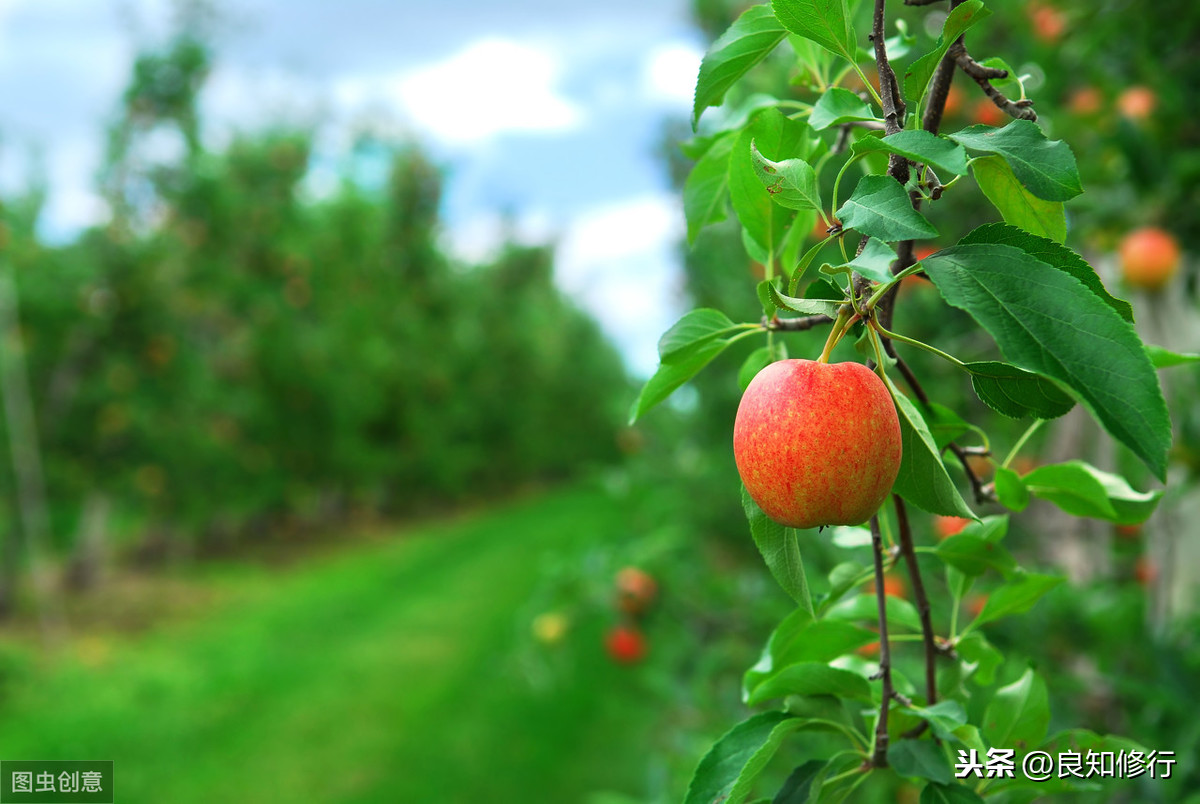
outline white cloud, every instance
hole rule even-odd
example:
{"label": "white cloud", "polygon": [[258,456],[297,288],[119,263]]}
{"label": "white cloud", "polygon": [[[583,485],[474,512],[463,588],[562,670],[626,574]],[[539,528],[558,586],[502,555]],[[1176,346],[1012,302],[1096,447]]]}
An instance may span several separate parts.
{"label": "white cloud", "polygon": [[693,46],[679,43],[671,43],[654,49],[647,57],[643,71],[643,81],[646,93],[649,97],[686,108],[692,106],[695,85],[703,53]]}
{"label": "white cloud", "polygon": [[[447,59],[394,77],[390,83],[389,92],[415,124],[439,140],[453,144],[471,144],[491,139],[498,134],[511,131],[562,131],[578,127],[583,117],[581,109],[559,93],[556,84],[562,65],[550,52],[504,39],[486,38],[474,42]],[[344,81],[338,90],[341,97],[357,100],[372,93]]]}
{"label": "white cloud", "polygon": [[652,373],[657,362],[656,345],[658,338],[677,316],[680,303],[680,269],[677,248],[683,232],[683,219],[677,196],[663,194],[643,196],[589,210],[576,217],[569,225],[558,249],[556,264],[559,284],[596,318],[625,354],[631,370],[644,377]]}

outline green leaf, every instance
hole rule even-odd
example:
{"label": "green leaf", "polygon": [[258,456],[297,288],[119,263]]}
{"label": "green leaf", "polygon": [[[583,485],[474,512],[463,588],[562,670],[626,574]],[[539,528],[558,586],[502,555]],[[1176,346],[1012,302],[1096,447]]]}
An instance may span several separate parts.
{"label": "green leaf", "polygon": [[1113,297],[1107,290],[1093,268],[1076,252],[1050,239],[1034,235],[1010,225],[1000,223],[984,224],[969,233],[961,240],[959,244],[992,243],[1012,246],[1045,263],[1078,279],[1099,298],[1115,310],[1125,320],[1132,323],[1134,319],[1131,305],[1126,301]]}
{"label": "green leaf", "polygon": [[813,608],[797,540],[796,531],[778,524],[769,518],[757,505],[743,486],[742,491],[743,508],[749,522],[752,536],[770,571],[782,588],[801,606],[812,614]]}
{"label": "green leaf", "polygon": [[1074,407],[1075,401],[1050,380],[1012,365],[994,361],[983,361],[965,364],[966,370],[971,373],[972,386],[979,398],[995,411],[1014,418],[1032,416],[1043,419],[1054,419],[1064,414]]}
{"label": "green leaf", "polygon": [[1006,161],[998,155],[976,158],[971,164],[973,174],[981,190],[1001,214],[1006,222],[1038,236],[1046,237],[1058,243],[1065,241],[1067,231],[1065,209],[1062,201],[1046,201],[1032,194],[1019,181]]}
{"label": "green leaf", "polygon": [[1021,512],[1027,507],[1030,501],[1030,494],[1028,488],[1016,472],[1005,467],[997,467],[994,478],[994,487],[998,501],[1007,508],[1015,512]]}
{"label": "green leaf", "polygon": [[973,629],[1008,615],[1022,613],[1029,610],[1046,594],[1065,579],[1061,576],[1052,576],[1033,573],[1024,573],[1017,581],[1006,584],[990,594],[979,616],[968,627]]}
{"label": "green leaf", "polygon": [[1176,353],[1157,345],[1145,344],[1146,352],[1155,368],[1159,369],[1200,362],[1200,354],[1188,353]]}
{"label": "green leaf", "polygon": [[811,165],[801,159],[789,159],[778,162],[768,159],[760,154],[752,140],[750,144],[752,162],[758,177],[774,202],[789,209],[800,210],[821,210],[821,201],[815,173]]}
{"label": "green leaf", "polygon": [[960,533],[939,542],[934,552],[947,564],[968,575],[978,576],[991,567],[1007,577],[1017,570],[1016,562],[1008,551],[1000,545],[988,541],[978,536],[966,533]]}
{"label": "green leaf", "polygon": [[[877,621],[878,611],[876,596],[871,593],[846,598],[829,609],[825,614],[825,619],[848,621]],[[892,595],[885,595],[887,618],[890,625],[901,626],[909,630],[920,631],[920,621],[914,606],[907,601]]]}
{"label": "green leaf", "polygon": [[770,108],[757,113],[750,124],[738,136],[731,155],[729,186],[732,204],[739,220],[749,236],[766,252],[779,253],[788,231],[789,222],[794,213],[773,202],[770,194],[759,179],[752,158],[751,141],[763,156],[775,160],[798,158],[803,159],[811,152],[813,134],[806,122],[789,120],[778,109]]}
{"label": "green leaf", "polygon": [[850,25],[849,14],[846,0],[773,0],[772,7],[779,22],[792,33],[810,40],[833,52],[853,61],[856,48],[854,35]]}
{"label": "green leaf", "polygon": [[786,30],[776,19],[768,5],[755,5],[747,9],[711,46],[702,61],[696,85],[692,123],[694,129],[705,107],[721,105],[727,90],[752,68],[774,50],[787,34]]}
{"label": "green leaf", "polygon": [[921,213],[913,209],[909,196],[902,186],[892,177],[884,175],[866,175],[861,178],[851,196],[835,214],[844,226],[884,241],[931,238],[937,237],[938,232]]}
{"label": "green leaf", "polygon": [[815,778],[827,764],[825,760],[809,760],[793,770],[770,804],[807,804],[811,787]]}
{"label": "green leaf", "polygon": [[849,698],[867,702],[871,701],[870,687],[863,677],[850,671],[832,667],[824,663],[802,662],[790,665],[773,674],[752,691],[747,703],[756,706],[766,701],[790,695],[812,696],[817,695],[831,695],[841,698]]}
{"label": "green leaf", "polygon": [[940,701],[929,707],[912,706],[905,711],[928,722],[936,736],[942,739],[953,739],[954,731],[967,722],[967,716],[961,703],[952,699]]}
{"label": "green leaf", "polygon": [[924,97],[927,86],[943,56],[956,39],[975,24],[991,14],[981,0],[966,0],[950,13],[944,22],[942,33],[934,49],[911,64],[905,72],[904,83],[904,95],[911,102],[921,101]]}
{"label": "green leaf", "polygon": [[740,390],[744,392],[753,378],[760,371],[771,363],[771,349],[767,347],[760,347],[752,352],[743,363],[738,373],[738,382]]}
{"label": "green leaf", "polygon": [[693,377],[726,348],[730,342],[724,339],[717,339],[702,344],[677,362],[661,363],[655,373],[646,383],[631,407],[629,423],[633,424],[649,410],[666,399],[673,392]]}
{"label": "green leaf", "polygon": [[726,219],[725,202],[729,185],[729,169],[732,150],[737,138],[731,133],[720,137],[698,161],[689,174],[683,189],[683,200],[685,216],[687,221],[687,235],[689,245],[694,245],[696,238],[703,227]]}
{"label": "green leaf", "polygon": [[971,431],[971,426],[953,411],[945,406],[931,402],[925,407],[924,418],[938,450],[942,450],[951,443]]}
{"label": "green leaf", "polygon": [[1006,159],[1017,178],[1036,197],[1049,201],[1066,201],[1080,194],[1082,190],[1075,158],[1068,145],[1061,140],[1049,141],[1041,128],[1031,121],[1016,119],[1002,128],[976,125],[948,136],[969,150],[1000,155]]}
{"label": "green leaf", "polygon": [[1012,246],[996,244],[968,244],[945,249],[923,261],[925,270],[949,304],[968,311],[993,337],[1009,361],[1068,385],[1079,395],[1106,430],[1136,453],[1159,478],[1165,480],[1167,450],[1171,443],[1171,425],[1156,374],[1133,327],[1093,293],[1084,292],[1081,282]]}
{"label": "green leaf", "polygon": [[736,726],[718,740],[698,765],[688,789],[684,804],[712,804],[717,801],[727,804],[740,804],[748,795],[755,779],[778,749],[784,738],[802,725],[803,720],[778,711],[772,711],[754,715]]}
{"label": "green leaf", "polygon": [[889,282],[893,277],[891,270],[891,265],[897,258],[896,251],[882,241],[872,237],[868,239],[867,244],[862,253],[854,257],[850,262],[837,266],[826,266],[821,269],[825,274],[833,274],[851,271],[857,271],[864,276],[877,282]]}
{"label": "green leaf", "polygon": [[835,87],[826,91],[816,102],[809,117],[809,123],[815,130],[820,131],[836,125],[851,122],[877,120],[870,106],[857,94],[844,88]]}
{"label": "green leaf", "polygon": [[987,686],[991,685],[995,679],[995,672],[1003,662],[1004,657],[980,632],[972,632],[959,639],[954,647],[962,660],[974,665],[974,678],[980,685]]}
{"label": "green leaf", "polygon": [[697,308],[685,314],[662,335],[658,343],[658,352],[661,361],[668,362],[675,358],[683,357],[700,346],[728,332],[735,327],[734,322],[719,310],[708,308]]}
{"label": "green leaf", "polygon": [[967,505],[950,477],[940,456],[940,452],[921,415],[911,401],[896,390],[889,380],[888,384],[896,404],[901,428],[902,450],[900,470],[893,491],[909,502],[930,513],[975,519],[975,515]]}
{"label": "green leaf", "polygon": [[931,783],[924,788],[921,793],[919,804],[984,804],[984,800],[970,788],[957,784],[946,785]]}
{"label": "green leaf", "polygon": [[941,783],[952,782],[953,774],[950,766],[941,750],[930,740],[901,739],[890,744],[887,751],[888,764],[901,776],[927,779]]}
{"label": "green leaf", "polygon": [[983,734],[991,745],[1009,748],[1028,749],[1040,744],[1046,735],[1050,717],[1048,697],[1045,682],[1029,667],[1020,679],[998,690],[986,709],[982,726]]}
{"label": "green leaf", "polygon": [[773,286],[769,286],[768,291],[771,301],[779,308],[808,315],[826,315],[832,318],[836,317],[842,302],[820,299],[797,298],[785,295],[776,290]]}
{"label": "green leaf", "polygon": [[1098,469],[1082,461],[1074,460],[1068,462],[1037,467],[1021,479],[1031,494],[1051,502],[1068,513],[1077,516],[1098,518],[1119,524],[1137,524],[1145,521],[1153,512],[1162,496],[1163,491],[1139,492],[1133,489],[1124,478]]}
{"label": "green leaf", "polygon": [[851,152],[860,153],[875,151],[881,151],[898,154],[918,163],[926,164],[942,175],[962,175],[968,172],[967,154],[962,146],[950,140],[923,130],[905,130],[884,137],[866,136],[854,142]]}

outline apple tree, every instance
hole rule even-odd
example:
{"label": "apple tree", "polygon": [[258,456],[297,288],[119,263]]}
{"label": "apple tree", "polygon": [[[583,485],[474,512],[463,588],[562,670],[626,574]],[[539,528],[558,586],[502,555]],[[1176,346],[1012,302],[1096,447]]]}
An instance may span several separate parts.
{"label": "apple tree", "polygon": [[[714,41],[699,70],[692,124],[741,84],[760,89],[684,146],[694,164],[683,188],[689,242],[733,212],[750,265],[762,316],[741,323],[714,306],[691,310],[660,338],[658,368],[632,406],[635,421],[739,342],[758,341],[737,374],[759,436],[749,450],[731,425],[749,528],[768,569],[797,606],[772,632],[760,660],[744,677],[743,701],[766,708],[729,730],[699,763],[685,803],[740,802],[770,793],[757,785],[766,767],[803,733],[821,733],[823,749],[808,752],[774,796],[774,802],[840,801],[880,785],[920,785],[922,802],[1023,801],[1058,792],[1093,789],[1106,780],[1064,775],[1036,781],[1021,769],[1026,755],[1150,751],[1131,740],[1074,728],[1049,734],[1051,716],[1043,673],[1031,666],[1009,683],[996,674],[1005,657],[988,639],[989,624],[1027,612],[1064,577],[1021,565],[1005,543],[1010,521],[1038,497],[1071,514],[1132,526],[1149,518],[1163,492],[1136,490],[1128,480],[1078,459],[1022,469],[1013,461],[1038,430],[1078,405],[1164,483],[1172,428],[1156,369],[1189,360],[1140,340],[1129,303],[1111,295],[1090,263],[1067,245],[1066,203],[1084,191],[1071,146],[1046,136],[1019,77],[997,55],[986,59],[967,48],[971,30],[993,22],[983,0],[952,0],[941,19],[937,41],[922,45],[903,20],[890,23],[884,0],[777,0],[748,8]],[[942,303],[966,314],[989,342],[972,354],[950,354],[951,345],[923,342],[894,326],[900,290],[912,276],[931,281]],[[923,386],[915,357],[925,353],[954,366],[988,410],[1028,425],[1017,435],[985,431]],[[895,418],[901,450],[887,502],[849,520],[833,512],[846,497],[861,500],[862,475],[828,466],[851,459],[885,465],[892,459],[888,435],[859,439],[849,433],[888,433],[879,420]],[[824,371],[839,359],[866,363],[894,403],[882,411],[853,386],[778,379]],[[994,218],[948,243],[938,215],[972,181],[991,205]],[[955,74],[966,76],[1000,123],[942,131]],[[789,65],[794,77],[818,90],[812,102],[763,93],[754,72],[761,63]],[[804,569],[805,546],[830,541],[845,554],[814,595]],[[918,544],[913,508],[964,525],[935,546]],[[828,328],[824,348],[799,360],[788,351],[795,334]],[[960,763],[977,756],[984,765],[1012,750],[1016,773],[962,773]],[[913,602],[884,594],[893,566],[906,572]],[[912,667],[894,658],[896,643],[920,645]],[[986,600],[969,604],[972,587],[985,576],[992,587]],[[996,465],[990,482],[972,466],[981,455]],[[917,243],[936,239],[944,247],[918,255]],[[790,358],[797,371],[763,371]],[[771,389],[764,400],[760,380],[769,373]]]}

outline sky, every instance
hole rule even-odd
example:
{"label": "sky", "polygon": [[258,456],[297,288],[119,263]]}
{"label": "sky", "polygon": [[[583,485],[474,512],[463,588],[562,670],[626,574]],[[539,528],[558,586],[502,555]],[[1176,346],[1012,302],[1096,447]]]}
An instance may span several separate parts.
{"label": "sky", "polygon": [[[235,133],[282,122],[316,126],[318,151],[310,186],[320,193],[322,165],[335,165],[356,131],[366,126],[392,137],[417,136],[447,175],[443,206],[445,247],[463,260],[479,261],[494,251],[509,219],[519,240],[557,244],[556,277],[563,290],[599,319],[635,374],[646,376],[654,370],[656,339],[683,309],[679,245],[684,226],[681,204],[669,187],[660,155],[665,120],[686,118],[704,43],[687,18],[688,0],[607,0],[565,3],[558,0],[457,0],[453,3],[370,0],[227,0],[215,3],[215,67],[202,96],[206,144],[218,148]],[[107,215],[94,189],[108,122],[113,118],[139,46],[161,42],[173,19],[171,0],[0,0],[0,193],[18,191],[37,171],[44,175],[50,192],[40,229],[47,238],[61,243]]]}

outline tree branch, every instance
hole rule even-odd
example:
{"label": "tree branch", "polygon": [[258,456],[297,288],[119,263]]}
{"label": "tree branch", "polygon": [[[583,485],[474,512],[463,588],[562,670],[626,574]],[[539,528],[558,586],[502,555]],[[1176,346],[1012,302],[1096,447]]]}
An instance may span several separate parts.
{"label": "tree branch", "polygon": [[878,515],[874,515],[870,520],[875,578],[875,589],[877,598],[880,644],[879,676],[882,680],[881,702],[870,765],[876,768],[887,767],[887,751],[889,738],[887,726],[890,706],[894,693],[892,682],[884,577],[884,570],[882,561],[883,547]]}
{"label": "tree branch", "polygon": [[768,330],[781,332],[790,331],[806,331],[822,325],[832,323],[833,319],[825,315],[812,315],[800,318],[779,319],[777,315],[769,319],[763,318],[762,323]]}
{"label": "tree branch", "polygon": [[937,648],[932,624],[930,604],[920,573],[905,504],[899,496],[893,494],[893,500],[898,522],[900,549],[905,560],[913,587],[913,592],[922,629],[925,654],[925,670],[926,706],[930,706],[937,702],[936,665]]}
{"label": "tree branch", "polygon": [[1009,73],[1005,70],[985,67],[974,60],[967,51],[960,38],[947,52],[947,57],[953,56],[957,66],[975,81],[995,105],[1011,117],[1033,121],[1037,121],[1037,116],[1032,107],[1033,101],[1028,99],[1012,102],[991,84],[991,80],[1006,78]]}

